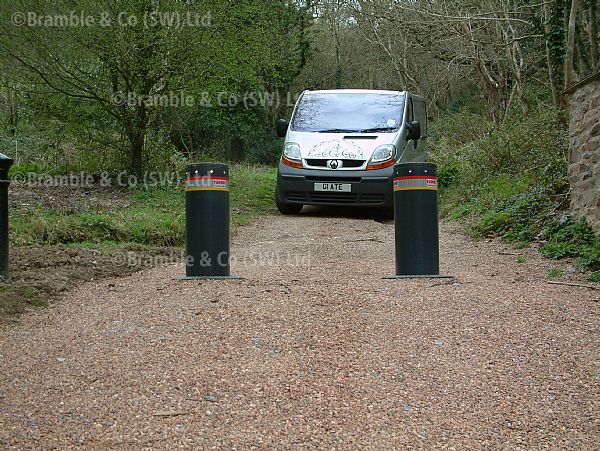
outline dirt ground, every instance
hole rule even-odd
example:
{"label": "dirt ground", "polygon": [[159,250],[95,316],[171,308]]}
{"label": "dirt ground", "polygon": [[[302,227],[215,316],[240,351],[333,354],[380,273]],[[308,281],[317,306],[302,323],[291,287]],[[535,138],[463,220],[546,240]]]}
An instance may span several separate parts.
{"label": "dirt ground", "polygon": [[46,186],[25,181],[14,181],[10,183],[9,209],[27,209],[37,207],[52,208],[64,210],[103,209],[118,207],[127,207],[131,204],[127,198],[125,189],[113,186],[103,186],[98,183],[83,186],[61,185]]}
{"label": "dirt ground", "polygon": [[367,448],[597,449],[600,436],[599,292],[590,289],[548,284],[544,279],[555,263],[541,258],[534,250],[522,250],[518,264],[514,249],[496,241],[475,243],[461,235],[451,223],[441,226],[441,272],[455,276],[450,280],[381,280],[394,272],[393,226],[364,218],[331,217],[327,211],[293,217],[270,216],[240,230],[233,243],[233,272],[246,278],[239,281],[179,281],[184,269],[181,263],[168,264],[122,277],[91,281],[65,293],[47,309],[34,310],[19,317],[18,324],[0,326],[0,444],[9,449],[55,448],[109,449],[241,448],[246,449]]}
{"label": "dirt ground", "polygon": [[15,247],[10,249],[10,266],[11,284],[0,285],[0,322],[12,322],[16,320],[16,315],[20,314],[29,307],[41,307],[53,302],[65,291],[86,282],[128,275],[134,272],[163,263],[183,261],[182,249],[169,247],[151,248],[135,245],[128,245],[112,248],[101,247],[95,248],[76,248],[64,246],[31,246]]}
{"label": "dirt ground", "polygon": [[[10,264],[11,284],[0,285],[0,321],[14,321],[16,316],[29,307],[45,306],[66,290],[85,282],[128,275],[141,269],[153,266],[157,263],[183,261],[182,249],[167,247],[148,248],[136,245],[112,247],[81,248],[56,245],[58,246],[13,246],[10,250]],[[130,203],[126,196],[127,192],[117,187],[105,187],[98,184],[80,187],[66,186],[32,186],[25,182],[11,182],[10,188],[9,205],[10,211],[46,208],[77,211],[92,209],[108,209],[116,207],[128,207]]]}

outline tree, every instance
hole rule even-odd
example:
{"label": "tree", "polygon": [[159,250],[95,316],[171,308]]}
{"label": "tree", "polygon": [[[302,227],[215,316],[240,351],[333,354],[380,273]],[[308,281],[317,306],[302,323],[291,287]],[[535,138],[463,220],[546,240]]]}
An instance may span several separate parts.
{"label": "tree", "polygon": [[569,87],[573,83],[575,76],[575,68],[574,63],[575,55],[576,29],[577,14],[578,14],[580,6],[580,0],[571,0],[571,8],[569,17],[567,39],[566,53],[565,74],[564,81],[565,79],[565,89]]}
{"label": "tree", "polygon": [[[275,46],[272,41],[271,27],[282,10],[295,9],[282,0],[267,1],[259,5],[249,0],[227,3],[214,0],[201,0],[192,2],[139,0],[61,1],[50,5],[44,0],[18,0],[12,4],[4,3],[0,7],[3,19],[0,25],[0,56],[5,64],[20,68],[12,76],[25,75],[30,91],[88,104],[100,114],[110,119],[114,129],[112,142],[119,147],[123,142],[120,136],[126,137],[124,152],[128,155],[130,171],[140,177],[144,167],[144,151],[149,131],[159,114],[171,108],[192,108],[204,92],[233,91],[238,88],[259,87],[260,72],[269,72],[280,60],[270,61]],[[42,21],[34,26],[15,26],[10,19],[16,12],[30,12]],[[90,27],[72,23],[81,14],[94,19]],[[51,22],[64,22],[56,27]]]}
{"label": "tree", "polygon": [[525,0],[485,0],[477,3],[421,0],[409,2],[369,1],[357,0],[352,2],[366,39],[377,45],[388,58],[403,87],[423,93],[435,103],[454,86],[464,85],[463,80],[476,74],[487,93],[490,114],[498,124],[510,108],[514,99],[518,99],[525,115],[529,110],[529,103],[524,87],[526,66],[531,62],[523,49],[523,41],[537,37],[533,32],[534,25],[527,13],[528,5]]}

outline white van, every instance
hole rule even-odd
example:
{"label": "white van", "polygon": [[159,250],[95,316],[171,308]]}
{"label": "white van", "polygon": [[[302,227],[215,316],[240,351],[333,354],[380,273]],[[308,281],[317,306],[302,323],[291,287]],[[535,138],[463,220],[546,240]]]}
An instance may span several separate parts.
{"label": "white van", "polygon": [[279,211],[284,214],[298,214],[304,205],[393,207],[393,166],[399,162],[422,162],[426,160],[427,146],[427,125],[426,104],[424,98],[407,92],[374,90],[347,90],[304,91],[296,102],[290,123],[282,119],[277,123],[277,135],[285,138],[283,151],[278,168],[276,202]]}

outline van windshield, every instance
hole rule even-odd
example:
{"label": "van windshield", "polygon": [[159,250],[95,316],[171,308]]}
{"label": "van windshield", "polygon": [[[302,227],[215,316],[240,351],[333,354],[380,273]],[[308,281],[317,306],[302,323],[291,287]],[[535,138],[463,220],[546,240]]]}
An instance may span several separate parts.
{"label": "van windshield", "polygon": [[397,131],[402,122],[404,107],[404,94],[372,93],[305,93],[302,97],[295,111],[291,126],[292,131],[333,133],[358,132],[368,133],[391,132]]}

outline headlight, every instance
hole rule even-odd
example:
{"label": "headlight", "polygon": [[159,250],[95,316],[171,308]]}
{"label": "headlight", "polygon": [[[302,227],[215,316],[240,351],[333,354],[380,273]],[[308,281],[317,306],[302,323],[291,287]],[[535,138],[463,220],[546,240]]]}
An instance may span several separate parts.
{"label": "headlight", "polygon": [[382,162],[391,159],[395,156],[396,150],[394,144],[385,144],[387,145],[382,145],[376,148],[372,155],[370,162],[373,163]]}
{"label": "headlight", "polygon": [[291,142],[285,144],[283,154],[287,159],[299,161],[301,160],[300,146],[297,143]]}

